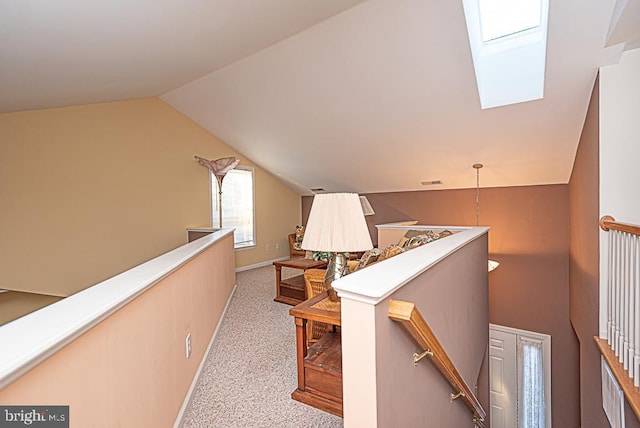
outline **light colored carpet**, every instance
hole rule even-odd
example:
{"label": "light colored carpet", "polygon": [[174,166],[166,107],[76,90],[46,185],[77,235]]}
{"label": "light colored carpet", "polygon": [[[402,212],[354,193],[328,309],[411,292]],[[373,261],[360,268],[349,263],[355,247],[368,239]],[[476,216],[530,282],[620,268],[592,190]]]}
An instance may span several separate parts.
{"label": "light colored carpet", "polygon": [[[237,288],[207,359],[183,421],[183,427],[250,427],[343,427],[343,419],[291,399],[291,392],[297,387],[295,331],[294,319],[288,313],[291,306],[275,302],[275,270],[272,266],[237,273]],[[299,274],[299,270],[283,269],[283,277]]]}

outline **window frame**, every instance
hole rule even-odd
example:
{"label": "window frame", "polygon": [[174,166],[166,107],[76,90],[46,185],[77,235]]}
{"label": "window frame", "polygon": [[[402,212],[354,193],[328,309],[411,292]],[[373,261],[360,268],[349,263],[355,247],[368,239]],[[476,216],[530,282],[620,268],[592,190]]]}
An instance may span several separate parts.
{"label": "window frame", "polygon": [[[536,15],[537,21],[536,25],[530,24],[518,28],[509,32],[498,32],[491,26],[489,21],[485,21],[487,13],[485,7],[491,7],[485,2],[489,0],[477,0],[478,8],[478,16],[480,32],[480,40],[482,44],[487,45],[496,42],[504,41],[513,38],[521,37],[540,30],[544,22],[543,14],[544,2],[541,0],[530,0],[533,2],[537,3],[537,13]],[[508,21],[514,21],[511,17],[506,14],[502,15],[502,19]],[[485,38],[486,33],[497,33],[491,37]],[[513,4],[518,4],[511,2],[507,2]]]}
{"label": "window frame", "polygon": [[547,44],[549,16],[549,0],[540,0],[540,25],[483,42],[482,25],[480,14],[480,0],[463,0],[463,7],[474,67],[481,109],[487,109],[532,101],[544,98],[546,72]]}
{"label": "window frame", "polygon": [[[237,170],[250,172],[251,177],[252,205],[252,240],[247,242],[239,243],[235,243],[235,229],[234,232],[234,250],[241,250],[257,248],[256,239],[256,215],[255,192],[255,168],[250,166],[240,165],[229,171],[223,180],[223,185],[232,173]],[[218,204],[218,182],[213,172],[210,172],[210,223],[212,228],[221,228],[218,224],[219,217],[218,212],[216,209]],[[224,197],[224,189],[223,191],[223,199]]]}

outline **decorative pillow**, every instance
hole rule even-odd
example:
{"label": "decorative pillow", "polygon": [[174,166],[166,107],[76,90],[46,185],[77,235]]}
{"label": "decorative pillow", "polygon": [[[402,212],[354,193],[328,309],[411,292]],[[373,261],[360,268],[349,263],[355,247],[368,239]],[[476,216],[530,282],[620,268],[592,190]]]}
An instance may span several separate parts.
{"label": "decorative pillow", "polygon": [[[410,241],[411,237],[407,237],[406,234],[399,240],[397,246],[401,247],[405,247],[408,243]],[[408,231],[407,234],[409,233]]]}
{"label": "decorative pillow", "polygon": [[297,225],[296,228],[295,237],[295,241],[293,247],[296,250],[301,250],[301,244],[304,238],[305,226],[301,226]]}
{"label": "decorative pillow", "polygon": [[353,270],[355,271],[365,267],[369,264],[374,263],[378,258],[382,251],[376,248],[372,248],[374,249],[367,250],[361,257],[359,261]]}
{"label": "decorative pillow", "polygon": [[403,236],[400,241],[399,246],[405,249],[411,249],[431,242],[453,234],[451,231],[445,229],[440,231],[428,230],[424,231],[410,230]]}
{"label": "decorative pillow", "polygon": [[379,255],[377,261],[385,260],[403,252],[405,250],[404,249],[396,245],[389,245],[383,250],[382,254]]}

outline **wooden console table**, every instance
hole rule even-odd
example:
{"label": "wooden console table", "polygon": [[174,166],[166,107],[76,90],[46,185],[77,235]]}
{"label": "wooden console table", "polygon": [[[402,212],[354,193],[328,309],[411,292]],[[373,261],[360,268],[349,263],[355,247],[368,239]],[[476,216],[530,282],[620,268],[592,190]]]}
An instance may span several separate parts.
{"label": "wooden console table", "polygon": [[291,278],[281,279],[281,271],[282,267],[286,267],[296,269],[305,270],[313,268],[321,268],[326,267],[328,261],[318,261],[301,257],[273,263],[276,271],[276,294],[275,301],[292,305],[296,305],[306,300],[306,293],[304,279],[303,275],[296,276]]}
{"label": "wooden console table", "polygon": [[326,291],[290,309],[289,314],[295,317],[298,387],[292,394],[292,398],[296,400],[341,417],[343,416],[342,373],[341,342],[340,333],[331,332],[327,333],[317,342],[307,349],[306,325],[308,320],[323,322],[337,326],[341,326],[340,302],[330,302]]}

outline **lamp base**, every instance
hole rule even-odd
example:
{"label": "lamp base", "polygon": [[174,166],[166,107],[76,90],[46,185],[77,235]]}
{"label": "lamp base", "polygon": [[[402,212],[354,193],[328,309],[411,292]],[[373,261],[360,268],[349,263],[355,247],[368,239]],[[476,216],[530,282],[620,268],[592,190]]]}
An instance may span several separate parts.
{"label": "lamp base", "polygon": [[329,299],[335,302],[340,301],[335,290],[332,286],[332,282],[344,276],[348,273],[347,258],[344,253],[331,252],[330,254],[325,276],[325,287],[327,288]]}

